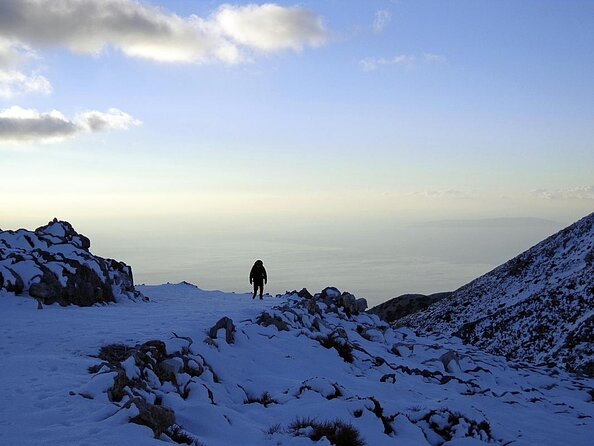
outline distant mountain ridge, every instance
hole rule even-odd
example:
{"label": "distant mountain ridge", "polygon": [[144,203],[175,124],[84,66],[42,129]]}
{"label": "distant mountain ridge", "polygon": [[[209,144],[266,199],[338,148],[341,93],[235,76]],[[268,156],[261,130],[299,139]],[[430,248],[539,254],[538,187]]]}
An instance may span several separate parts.
{"label": "distant mountain ridge", "polygon": [[491,353],[503,355],[509,359],[557,365],[573,372],[594,376],[594,212],[548,238],[502,265],[457,290],[449,297],[443,299],[425,310],[406,316],[396,322],[401,326],[408,326],[421,333],[453,334],[460,337],[466,343],[473,344]]}
{"label": "distant mountain ridge", "polygon": [[378,315],[383,320],[390,323],[407,315],[426,309],[430,305],[446,297],[450,296],[452,292],[441,292],[428,295],[420,294],[404,294],[388,300],[368,310],[367,312]]}

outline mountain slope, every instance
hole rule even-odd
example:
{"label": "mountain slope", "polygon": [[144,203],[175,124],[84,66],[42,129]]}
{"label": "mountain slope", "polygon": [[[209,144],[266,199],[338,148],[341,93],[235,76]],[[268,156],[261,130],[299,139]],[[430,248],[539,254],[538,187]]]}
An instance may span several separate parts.
{"label": "mountain slope", "polygon": [[452,294],[449,292],[441,292],[429,295],[417,294],[404,294],[384,302],[366,311],[369,313],[378,315],[383,320],[387,322],[392,322],[403,317],[425,309],[430,305]]}
{"label": "mountain slope", "polygon": [[594,376],[594,212],[550,237],[490,272],[455,291],[451,296],[420,312],[408,316],[398,321],[398,325],[410,327],[423,334],[431,333],[454,334],[467,343],[473,344],[491,353],[505,356],[510,359],[561,366],[570,371]]}

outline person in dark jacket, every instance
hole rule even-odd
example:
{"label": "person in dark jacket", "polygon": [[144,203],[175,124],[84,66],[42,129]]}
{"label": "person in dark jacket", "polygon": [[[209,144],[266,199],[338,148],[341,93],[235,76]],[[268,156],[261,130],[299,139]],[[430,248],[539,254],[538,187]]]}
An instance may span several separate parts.
{"label": "person in dark jacket", "polygon": [[251,270],[249,275],[250,283],[254,285],[253,299],[255,299],[258,289],[259,289],[260,300],[262,299],[264,284],[268,283],[267,282],[267,273],[264,267],[262,260],[257,260],[254,264]]}

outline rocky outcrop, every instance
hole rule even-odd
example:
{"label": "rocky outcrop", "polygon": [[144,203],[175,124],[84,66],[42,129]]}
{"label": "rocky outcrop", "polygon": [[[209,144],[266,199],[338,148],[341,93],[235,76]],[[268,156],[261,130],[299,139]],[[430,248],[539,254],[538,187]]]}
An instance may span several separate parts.
{"label": "rocky outcrop", "polygon": [[454,334],[467,343],[473,344],[491,353],[502,355],[509,359],[525,361],[563,367],[572,372],[594,376],[594,237],[594,217],[593,213],[545,240],[490,272],[455,291],[452,295],[427,308],[397,321],[398,325],[408,326],[423,334],[433,333]]}
{"label": "rocky outcrop", "polygon": [[32,232],[21,228],[16,231],[0,231],[0,289],[19,295],[24,294],[35,298],[45,304],[51,304],[89,306],[98,303],[113,302],[123,298],[144,299],[141,293],[135,290],[131,268],[124,263],[111,259],[106,259],[93,255],[90,251],[90,239],[76,232],[69,222],[54,220]]}
{"label": "rocky outcrop", "polygon": [[451,292],[441,292],[428,295],[420,294],[405,294],[391,299],[368,310],[369,313],[375,314],[387,322],[393,322],[405,316],[427,309],[432,304],[452,294]]}

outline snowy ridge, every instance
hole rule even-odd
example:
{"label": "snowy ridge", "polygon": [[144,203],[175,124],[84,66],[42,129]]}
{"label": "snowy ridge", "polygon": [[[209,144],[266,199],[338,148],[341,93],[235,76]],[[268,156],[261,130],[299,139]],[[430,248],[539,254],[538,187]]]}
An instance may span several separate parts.
{"label": "snowy ridge", "polygon": [[[165,338],[146,341],[141,344],[103,346],[86,384],[76,392],[82,399],[105,404],[105,420],[120,426],[128,422],[145,425],[146,445],[151,435],[161,440],[200,445],[291,445],[308,444],[391,445],[395,443],[413,445],[472,445],[491,444],[538,445],[587,444],[594,429],[592,379],[571,378],[558,370],[553,374],[534,368],[513,364],[447,338],[418,338],[408,329],[395,329],[372,315],[361,313],[351,307],[341,294],[331,289],[309,299],[292,293],[278,299],[278,305],[241,322],[223,318],[215,328],[171,333]],[[340,429],[350,429],[350,442],[342,443],[333,436],[348,435]],[[321,426],[327,426],[326,439],[319,436]]]}
{"label": "snowy ridge", "polygon": [[431,306],[425,310],[397,321],[398,325],[411,327],[419,333],[431,333],[454,334],[466,342],[498,355],[503,355],[510,359],[561,366],[570,371],[594,376],[594,214],[591,214],[538,244],[490,272],[455,291],[451,296]]}
{"label": "snowy ridge", "polygon": [[111,302],[127,298],[144,298],[134,287],[131,267],[112,259],[104,259],[89,252],[90,242],[88,238],[76,232],[69,222],[54,220],[32,232],[21,228],[16,231],[0,231],[0,289],[19,295],[24,293],[36,298],[45,304],[58,303],[62,305],[74,304],[84,306],[105,302]]}

